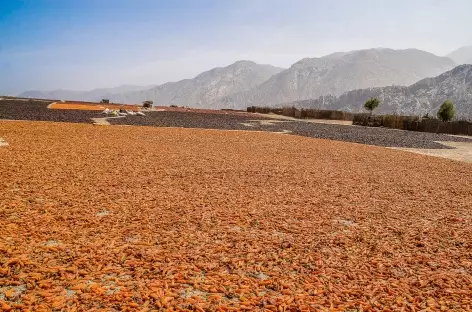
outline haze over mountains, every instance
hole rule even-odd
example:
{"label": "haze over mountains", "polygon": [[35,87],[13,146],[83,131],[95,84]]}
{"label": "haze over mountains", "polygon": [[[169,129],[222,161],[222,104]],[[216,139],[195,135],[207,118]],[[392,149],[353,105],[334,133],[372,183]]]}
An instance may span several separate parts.
{"label": "haze over mountains", "polygon": [[47,91],[27,91],[20,94],[19,97],[36,98],[65,100],[82,101],[100,101],[100,99],[112,94],[114,95],[118,95],[142,90],[146,90],[153,87],[153,85],[145,86],[125,85],[112,88],[105,88],[95,89],[88,91],[61,90]]}
{"label": "haze over mountains", "polygon": [[337,53],[319,58],[306,58],[296,63],[286,70],[272,77],[266,82],[246,92],[232,95],[215,104],[216,108],[224,107],[241,108],[251,105],[263,106],[292,101],[317,98],[322,95],[339,95],[346,91],[363,88],[393,85],[409,85],[423,78],[435,76],[453,68],[456,64],[447,57],[439,57],[427,52],[413,49],[404,50],[382,49],[372,49],[341,53]]}
{"label": "haze over mountains", "polygon": [[463,64],[472,64],[472,46],[465,46],[467,47],[462,47],[454,51],[447,55],[447,56],[455,62],[460,65]]}
{"label": "haze over mountains", "polygon": [[354,90],[346,92],[337,97],[331,95],[319,97],[318,99],[299,101],[284,104],[301,108],[311,108],[340,110],[354,112],[364,112],[363,105],[368,98],[375,97],[380,98],[381,104],[376,113],[395,113],[403,115],[422,115],[427,114],[435,116],[441,104],[446,100],[452,100],[455,106],[456,113],[457,117],[472,118],[472,65],[467,64],[458,66],[451,70],[433,78],[426,78],[410,86],[391,86]]}
{"label": "haze over mountains", "polygon": [[[309,102],[315,107],[332,108],[355,111],[366,94],[375,94],[386,99],[384,110],[404,113],[427,112],[433,110],[441,98],[454,96],[458,101],[467,101],[472,91],[470,84],[461,80],[470,76],[462,74],[465,67],[445,74],[459,64],[466,64],[468,59],[472,59],[472,47],[463,47],[453,52],[446,57],[442,57],[416,49],[396,50],[383,48],[334,53],[320,58],[306,58],[297,62],[287,69],[266,65],[262,65],[249,61],[239,61],[231,65],[212,69],[200,74],[194,78],[147,87],[133,86],[124,86],[107,89],[97,89],[90,91],[73,91],[61,90],[49,92],[28,91],[19,96],[71,100],[98,101],[102,98],[108,98],[115,103],[140,103],[145,100],[153,100],[156,105],[171,105],[218,109],[225,108],[244,109],[248,106],[273,106],[296,101],[300,106],[307,106]],[[460,108],[461,113],[470,111]],[[437,77],[429,80],[424,78]],[[471,105],[464,102],[463,106]]]}
{"label": "haze over mountains", "polygon": [[171,82],[143,91],[131,92],[118,95],[113,95],[109,96],[111,101],[125,103],[139,103],[145,100],[153,100],[156,105],[172,105],[207,108],[212,106],[212,103],[223,97],[253,88],[259,85],[274,75],[282,71],[284,69],[268,65],[263,65],[250,61],[238,61],[231,65],[222,68],[218,67],[202,73],[192,79],[187,79],[176,82]]}
{"label": "haze over mountains", "polygon": [[263,65],[250,61],[238,61],[226,67],[218,67],[202,73],[192,79],[186,79],[175,82],[169,82],[162,85],[150,87],[143,87],[133,86],[135,90],[125,90],[118,88],[119,92],[115,89],[97,89],[89,92],[58,90],[49,92],[33,91],[28,91],[18,95],[21,97],[64,99],[88,101],[98,101],[102,98],[107,98],[116,103],[140,103],[145,100],[152,100],[157,105],[173,105],[195,107],[208,107],[215,101],[228,95],[251,89],[264,82],[274,75],[285,69],[268,65]]}

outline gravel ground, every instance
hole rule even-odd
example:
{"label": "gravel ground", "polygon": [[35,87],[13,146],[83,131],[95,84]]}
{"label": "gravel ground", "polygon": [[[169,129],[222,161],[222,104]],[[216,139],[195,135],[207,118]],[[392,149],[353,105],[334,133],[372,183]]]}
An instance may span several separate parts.
{"label": "gravel ground", "polygon": [[[252,130],[281,132],[285,130],[289,131],[293,134],[309,137],[343,141],[388,147],[397,147],[442,149],[451,148],[435,142],[436,141],[472,142],[472,138],[453,137],[448,135],[428,133],[405,131],[383,128],[373,128],[357,126],[347,126],[343,125],[310,123],[301,121],[274,121],[274,123],[269,125],[263,125],[255,120],[264,118],[258,115],[248,116],[203,114],[199,113],[181,112],[153,112],[149,114],[144,118],[129,116],[125,118],[110,120],[110,124],[121,125],[138,125],[166,127],[202,128],[215,129]],[[241,123],[251,123],[250,127],[244,125]]]}
{"label": "gravel ground", "polygon": [[[270,119],[264,117],[239,115],[230,113],[226,114],[197,113],[193,112],[158,111],[160,112],[147,112],[145,116],[127,116],[126,118],[114,119],[109,120],[110,124],[119,125],[137,125],[146,126],[169,127],[197,128],[212,129],[237,130],[253,130],[253,129],[243,125],[242,123],[249,123],[253,120],[259,120]],[[270,128],[263,128],[266,130],[270,131]],[[258,130],[263,130],[262,128],[258,128]]]}
{"label": "gravel ground", "polygon": [[83,123],[92,123],[91,118],[98,117],[103,117],[100,112],[94,111],[72,110],[56,110],[48,109],[47,106],[53,102],[21,100],[14,100],[7,99],[3,100],[0,100],[0,119],[21,120],[44,121],[64,122]]}
{"label": "gravel ground", "polygon": [[[109,123],[113,125],[132,125],[166,127],[202,128],[209,129],[240,130],[252,130],[278,132],[289,131],[293,134],[309,137],[335,140],[389,147],[419,148],[426,149],[447,149],[451,147],[434,142],[438,141],[463,142],[472,142],[472,138],[455,137],[439,134],[405,131],[383,128],[371,128],[356,126],[348,126],[332,124],[322,124],[299,121],[278,121],[258,115],[245,113],[202,110],[189,112],[182,108],[167,108],[172,111],[146,112],[147,116],[128,116],[124,118],[109,119]],[[92,123],[91,118],[104,117],[100,112],[94,111],[70,110],[57,110],[47,109],[49,102],[39,102],[23,100],[2,100],[0,104],[0,119],[51,121],[82,123]],[[255,120],[271,120],[275,122],[268,124],[262,124]]]}
{"label": "gravel ground", "polygon": [[362,145],[267,133],[126,127],[99,127],[83,124],[20,122],[0,122],[0,133],[11,145],[0,148],[0,309],[42,311],[135,311],[139,310],[222,311],[232,310],[263,311],[467,311],[472,306],[472,165],[394,150]]}
{"label": "gravel ground", "polygon": [[318,124],[298,122],[293,122],[289,125],[281,124],[277,126],[286,127],[295,134],[309,137],[335,140],[380,146],[389,147],[427,148],[432,149],[439,149],[450,148],[440,144],[435,141],[466,142],[472,142],[472,138],[454,137],[448,135],[422,132],[404,131],[400,130],[376,127],[350,126],[330,124]]}

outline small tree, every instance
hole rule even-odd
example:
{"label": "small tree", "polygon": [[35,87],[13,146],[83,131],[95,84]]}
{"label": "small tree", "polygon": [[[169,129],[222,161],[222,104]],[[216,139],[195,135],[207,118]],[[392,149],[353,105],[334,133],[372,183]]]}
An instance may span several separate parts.
{"label": "small tree", "polygon": [[380,105],[380,100],[377,98],[371,98],[365,102],[364,107],[366,109],[370,111],[370,114],[372,114],[372,111]]}
{"label": "small tree", "polygon": [[153,104],[153,101],[145,100],[147,101],[143,101],[143,107],[146,108],[152,108]]}
{"label": "small tree", "polygon": [[437,115],[438,118],[445,122],[452,120],[455,114],[454,103],[453,105],[452,101],[446,100],[440,107],[438,112]]}

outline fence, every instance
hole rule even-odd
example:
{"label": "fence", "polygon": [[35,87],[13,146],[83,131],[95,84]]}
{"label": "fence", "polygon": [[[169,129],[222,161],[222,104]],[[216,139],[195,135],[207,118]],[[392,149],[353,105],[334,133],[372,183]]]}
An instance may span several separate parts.
{"label": "fence", "polygon": [[383,127],[404,130],[437,133],[441,133],[472,136],[472,122],[466,121],[460,121],[444,122],[437,119],[423,118],[416,116],[386,115],[372,115],[364,113],[356,114],[341,111],[331,110],[305,109],[298,109],[294,107],[287,107],[279,108],[250,106],[252,107],[247,107],[247,112],[268,114],[270,113],[302,119],[306,118],[336,120],[349,120],[353,121],[353,125],[367,126],[372,127]]}
{"label": "fence", "polygon": [[273,113],[280,115],[283,115],[282,110],[282,108],[263,107],[251,106],[249,107],[247,107],[247,112],[254,113],[262,113],[266,114]]}
{"label": "fence", "polygon": [[420,118],[415,116],[386,115],[373,115],[363,113],[359,114],[354,114],[353,123],[355,125],[367,126],[374,127],[385,127],[397,129],[405,129],[405,123],[409,124],[420,120]]}
{"label": "fence", "polygon": [[301,118],[325,119],[330,120],[345,120],[352,121],[354,117],[354,114],[347,112],[332,110],[327,110],[307,109],[298,110],[300,111]]}
{"label": "fence", "polygon": [[252,106],[247,108],[247,112],[258,113],[266,113],[264,114],[272,113],[280,115],[302,119],[308,118],[317,119],[342,120],[353,120],[354,116],[352,113],[333,110],[304,109],[299,109],[292,107],[275,108],[267,107],[260,107]]}
{"label": "fence", "polygon": [[435,133],[441,133],[472,136],[472,122],[464,121],[460,121],[444,122],[438,119],[422,118],[415,116],[384,115],[383,115],[355,114],[353,120],[354,125],[377,127],[384,127],[404,130]]}

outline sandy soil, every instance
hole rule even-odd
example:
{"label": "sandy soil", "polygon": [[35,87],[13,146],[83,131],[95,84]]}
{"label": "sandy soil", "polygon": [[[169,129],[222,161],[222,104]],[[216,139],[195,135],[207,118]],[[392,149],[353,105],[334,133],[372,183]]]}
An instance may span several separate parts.
{"label": "sandy soil", "polygon": [[[447,158],[454,160],[472,163],[472,143],[462,142],[443,142],[439,141],[438,143],[454,148],[452,149],[427,149],[405,148],[396,148],[403,150],[416,153],[421,154],[438,157]],[[463,136],[467,139],[469,137]]]}
{"label": "sandy soil", "polygon": [[181,107],[159,106],[154,106],[153,109],[157,111],[183,112],[205,113],[213,114],[226,115],[248,116],[254,116],[254,114],[252,113],[248,113],[244,111],[234,110],[223,110],[209,109],[189,108]]}
{"label": "sandy soil", "polygon": [[136,105],[129,105],[111,104],[93,103],[71,102],[56,102],[49,105],[48,106],[49,109],[70,110],[83,110],[98,111],[102,111],[107,108],[111,109],[118,110],[122,108],[128,110],[136,111],[140,110],[140,107]]}
{"label": "sandy soil", "polygon": [[[436,143],[439,143],[452,148],[453,149],[435,149],[413,148],[405,148],[391,147],[393,148],[420,154],[451,159],[454,160],[472,163],[472,143],[458,142],[439,141]],[[311,119],[297,119],[290,117],[273,114],[258,114],[256,115],[265,116],[276,120],[297,121],[327,124],[350,125],[352,126],[352,121],[331,120]],[[472,138],[468,136],[452,135],[453,137],[468,138]],[[247,126],[251,126],[251,124],[247,124]],[[266,123],[271,123],[266,121]]]}
{"label": "sandy soil", "polygon": [[347,125],[352,125],[352,121],[342,120],[336,120],[316,119],[299,119],[287,116],[280,115],[274,114],[273,113],[269,114],[256,113],[254,114],[263,117],[275,119],[279,120],[296,121],[314,123],[328,124]]}
{"label": "sandy soil", "polygon": [[472,165],[385,148],[271,133],[123,126],[101,127],[84,124],[0,121],[0,133],[10,144],[0,150],[0,310],[29,309],[33,311],[71,310],[144,311],[156,310],[179,311],[367,311],[378,310],[401,311],[425,310],[466,311],[472,304]]}

